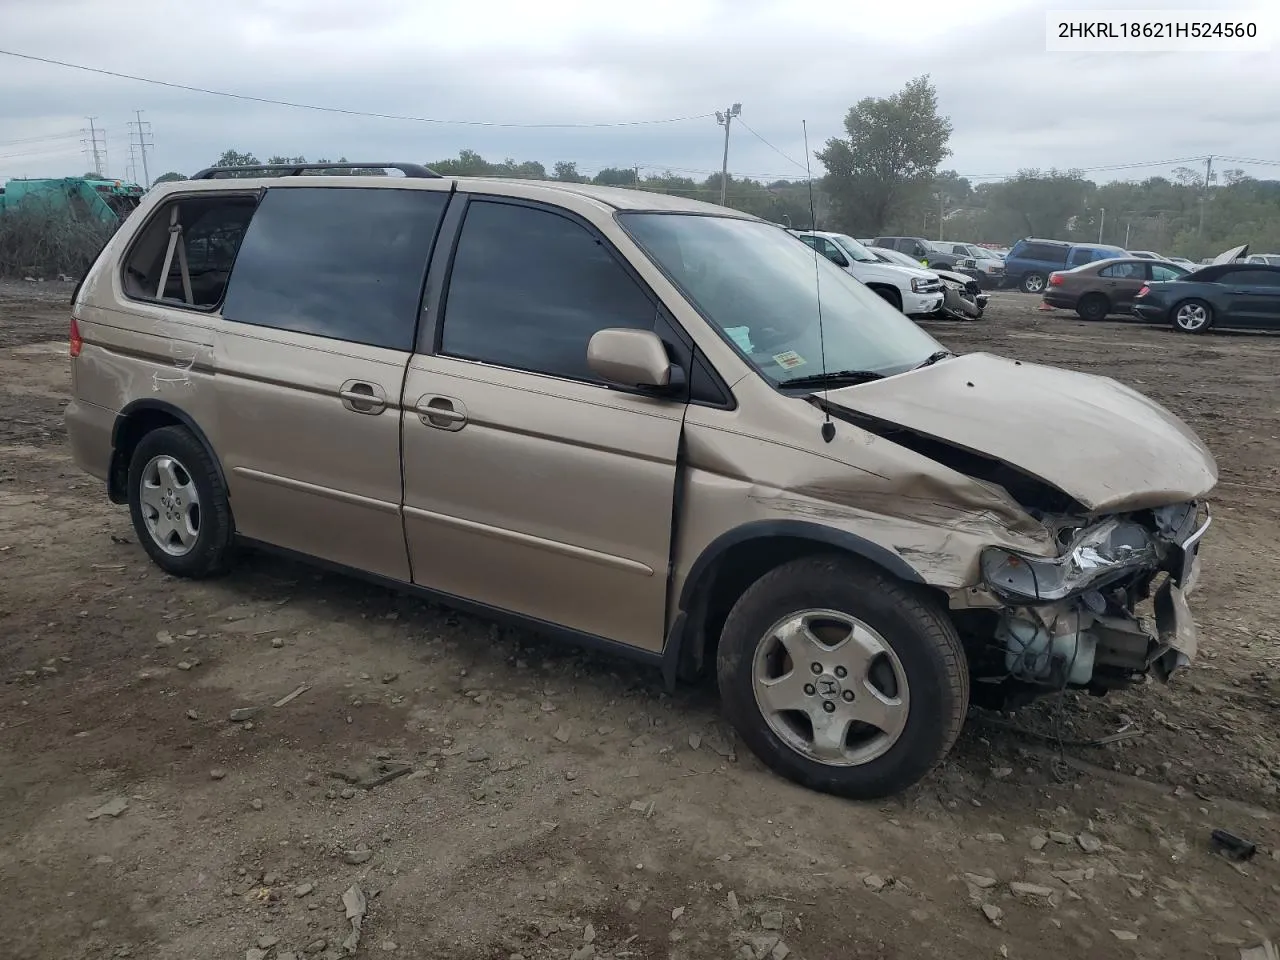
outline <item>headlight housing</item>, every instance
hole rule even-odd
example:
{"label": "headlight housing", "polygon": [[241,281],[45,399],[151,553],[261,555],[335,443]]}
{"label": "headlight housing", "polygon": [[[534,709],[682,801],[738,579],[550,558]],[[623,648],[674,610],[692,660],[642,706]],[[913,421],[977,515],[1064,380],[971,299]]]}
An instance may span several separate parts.
{"label": "headlight housing", "polygon": [[1060,556],[1053,558],[1032,557],[995,547],[984,549],[980,560],[984,582],[998,595],[1026,602],[1054,602],[1099,586],[1137,570],[1156,569],[1161,559],[1159,548],[1151,532],[1135,521],[1113,518],[1082,530],[1068,545]]}
{"label": "headlight housing", "polygon": [[911,278],[911,287],[913,292],[918,293],[928,290],[934,286],[933,281],[925,278]]}

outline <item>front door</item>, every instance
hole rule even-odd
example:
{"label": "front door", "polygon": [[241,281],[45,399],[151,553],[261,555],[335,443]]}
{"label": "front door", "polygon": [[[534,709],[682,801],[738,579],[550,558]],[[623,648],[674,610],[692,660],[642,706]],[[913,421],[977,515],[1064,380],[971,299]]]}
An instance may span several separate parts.
{"label": "front door", "polygon": [[592,635],[655,651],[663,644],[677,461],[686,402],[610,388],[593,375],[585,362],[591,334],[609,327],[661,329],[657,305],[604,238],[583,221],[561,210],[522,202],[472,198],[466,209],[448,283],[431,325],[431,338],[410,361],[404,392],[404,519],[414,581],[425,587]]}
{"label": "front door", "polygon": [[1219,281],[1226,289],[1226,299],[1229,309],[1231,326],[1253,328],[1280,328],[1280,273],[1259,269],[1240,269],[1224,274]]}
{"label": "front door", "polygon": [[407,363],[412,350],[423,281],[434,237],[448,199],[448,180],[415,189],[271,187],[249,226],[231,276],[215,346],[218,445],[228,485],[236,529],[244,536],[398,580],[410,580],[401,516],[400,399]]}

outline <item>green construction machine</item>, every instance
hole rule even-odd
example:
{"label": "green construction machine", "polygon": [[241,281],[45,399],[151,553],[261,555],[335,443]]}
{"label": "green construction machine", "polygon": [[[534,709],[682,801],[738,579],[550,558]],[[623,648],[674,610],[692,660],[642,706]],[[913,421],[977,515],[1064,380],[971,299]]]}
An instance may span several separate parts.
{"label": "green construction machine", "polygon": [[113,227],[122,222],[138,205],[145,191],[140,185],[126,181],[102,178],[71,177],[58,179],[9,179],[0,189],[0,218],[11,212],[43,209],[55,214],[69,214],[76,219],[96,220]]}

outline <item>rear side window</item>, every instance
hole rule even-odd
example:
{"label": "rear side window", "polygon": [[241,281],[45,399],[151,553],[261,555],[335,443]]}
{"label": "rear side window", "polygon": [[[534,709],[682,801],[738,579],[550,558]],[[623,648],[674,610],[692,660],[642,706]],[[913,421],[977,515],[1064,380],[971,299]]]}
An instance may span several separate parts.
{"label": "rear side window", "polygon": [[123,286],[126,295],[133,299],[158,300],[176,306],[199,310],[212,310],[222,301],[230,273],[258,202],[255,195],[209,195],[174,199],[157,209],[130,247],[124,267]]}
{"label": "rear side window", "polygon": [[288,188],[269,189],[244,239],[227,294],[222,316],[229,321],[302,333],[397,350],[411,351],[427,262],[449,195],[434,191],[367,188]]}
{"label": "rear side window", "polygon": [[1145,270],[1143,264],[1135,263],[1122,263],[1110,265],[1099,270],[1099,276],[1111,279],[1122,279],[1139,280],[1144,279]]}
{"label": "rear side window", "polygon": [[597,330],[618,327],[654,330],[658,316],[655,304],[597,237],[577,221],[545,209],[474,199],[469,205],[456,250],[443,316],[441,352],[448,355],[570,379],[599,382],[587,365],[587,344]]}
{"label": "rear side window", "polygon": [[[1026,243],[1020,250],[1016,248],[1010,255],[1031,260],[1062,264],[1067,262],[1067,247],[1050,244]],[[1086,261],[1075,261],[1075,263],[1082,263]]]}

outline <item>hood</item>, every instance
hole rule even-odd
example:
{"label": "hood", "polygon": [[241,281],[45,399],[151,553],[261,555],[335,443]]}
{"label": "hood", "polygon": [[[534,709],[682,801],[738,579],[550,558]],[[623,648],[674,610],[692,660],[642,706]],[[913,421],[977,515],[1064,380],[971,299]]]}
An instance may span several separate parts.
{"label": "hood", "polygon": [[890,272],[897,275],[904,275],[911,278],[938,279],[938,274],[934,271],[929,269],[908,267],[894,263],[888,263],[878,260],[873,262],[859,261],[860,266],[874,268]]}
{"label": "hood", "polygon": [[1140,509],[1199,498],[1217,483],[1217,466],[1207,447],[1180,419],[1147,397],[1111,379],[979,353],[961,356],[893,377],[832,391],[827,398],[830,405],[1000,462],[1069,496],[1092,513]]}
{"label": "hood", "polygon": [[1214,258],[1212,262],[1215,265],[1229,263],[1247,255],[1249,245],[1245,244],[1225,251]]}
{"label": "hood", "polygon": [[931,268],[929,272],[934,274],[940,278],[964,285],[973,282],[973,278],[965,274],[947,270]]}

